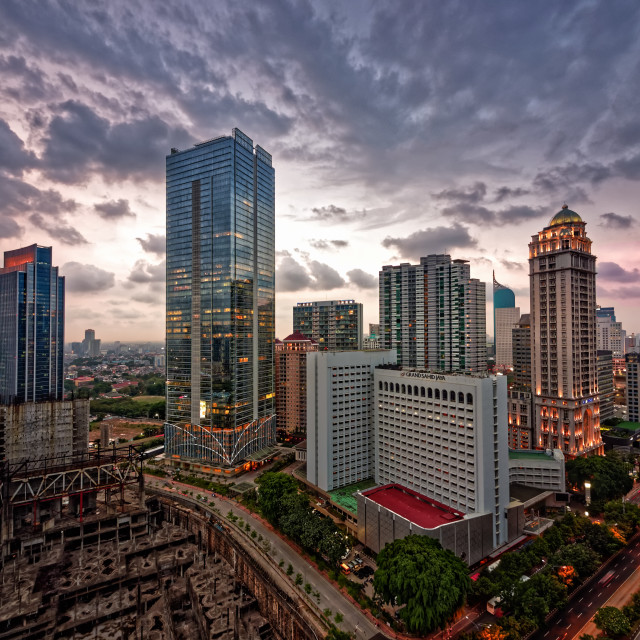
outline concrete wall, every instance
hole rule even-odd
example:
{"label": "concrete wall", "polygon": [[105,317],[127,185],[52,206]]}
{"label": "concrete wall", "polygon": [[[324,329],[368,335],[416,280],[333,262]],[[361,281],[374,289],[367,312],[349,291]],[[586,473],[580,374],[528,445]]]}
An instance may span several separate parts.
{"label": "concrete wall", "polygon": [[54,401],[8,405],[0,405],[0,430],[4,444],[4,454],[9,463],[18,462],[26,458],[32,458],[71,455],[86,452],[88,447],[89,419],[89,399],[77,399],[72,401]]}

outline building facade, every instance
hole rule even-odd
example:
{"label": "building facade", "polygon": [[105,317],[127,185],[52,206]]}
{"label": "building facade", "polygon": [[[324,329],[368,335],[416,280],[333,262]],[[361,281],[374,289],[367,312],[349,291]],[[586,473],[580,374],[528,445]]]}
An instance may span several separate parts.
{"label": "building facade", "polygon": [[615,311],[613,307],[597,307],[596,312],[597,344],[598,350],[606,350],[612,352],[612,357],[619,359],[624,357],[626,345],[626,332],[622,327],[622,323],[617,321],[616,322]]}
{"label": "building facade", "polygon": [[532,448],[533,438],[532,397],[531,391],[515,387],[508,389],[508,415],[509,433],[508,440],[509,448],[515,450],[528,450]]}
{"label": "building facade", "polygon": [[552,219],[549,225],[532,238],[529,249],[532,351],[532,388],[534,399],[534,448],[561,449],[565,455],[577,456],[601,449],[600,416],[597,375],[596,342],[596,257],[591,252],[591,241],[586,234],[586,225],[579,215],[565,206]]}
{"label": "building facade", "polygon": [[295,332],[281,342],[276,339],[275,350],[275,383],[277,428],[291,434],[305,435],[307,422],[307,353],[318,351],[318,343],[298,332]]}
{"label": "building facade", "polygon": [[626,385],[627,407],[627,417],[630,422],[640,422],[640,390],[639,386],[640,362],[640,353],[630,353],[625,356],[626,364]]}
{"label": "building facade", "polygon": [[505,434],[507,430],[507,380],[505,376],[475,375],[441,375],[435,372],[395,367],[378,367],[375,371],[376,402],[375,407],[375,480],[378,485],[398,484],[465,514],[491,514],[493,548],[507,541],[506,510],[509,503],[508,450]]}
{"label": "building facade", "polygon": [[464,260],[453,260],[447,255],[432,255],[421,258],[419,265],[404,264],[383,267],[379,274],[380,345],[382,349],[393,349],[398,355],[398,362],[404,366],[451,372],[458,371],[477,372],[486,370],[486,285],[470,276],[469,263]]}
{"label": "building facade", "polygon": [[101,345],[101,340],[95,338],[95,331],[92,329],[86,329],[85,332],[85,337],[82,343],[82,352],[85,356],[94,357],[98,357],[101,353],[100,349]]}
{"label": "building facade", "polygon": [[52,248],[35,245],[4,252],[4,267],[0,269],[0,404],[7,404],[59,400],[63,399],[63,363],[65,278],[58,275],[58,267],[52,265]]}
{"label": "building facade", "polygon": [[613,358],[611,350],[599,350],[597,352],[597,365],[598,387],[600,402],[600,418],[601,424],[610,419],[614,418],[614,400],[615,396],[613,368]]}
{"label": "building facade", "polygon": [[363,305],[352,300],[334,300],[330,301],[322,301],[298,303],[293,309],[293,329],[315,340],[320,351],[336,351],[359,350],[363,349]]}
{"label": "building facade", "polygon": [[231,467],[275,442],[274,335],[275,272],[274,253],[274,172],[271,156],[237,128],[232,134],[204,142],[184,151],[173,149],[166,160],[167,192],[167,269],[166,332],[167,396],[166,451],[168,455]]}
{"label": "building facade", "polygon": [[376,366],[396,362],[396,353],[389,351],[360,351],[356,352],[319,352],[307,354],[307,479],[324,491],[329,491],[373,477],[374,469],[374,372]]}
{"label": "building facade", "polygon": [[520,319],[520,308],[515,306],[515,296],[512,290],[496,281],[494,271],[493,278],[493,310],[495,357],[495,365],[498,371],[505,371],[513,369],[512,328],[517,327]]}

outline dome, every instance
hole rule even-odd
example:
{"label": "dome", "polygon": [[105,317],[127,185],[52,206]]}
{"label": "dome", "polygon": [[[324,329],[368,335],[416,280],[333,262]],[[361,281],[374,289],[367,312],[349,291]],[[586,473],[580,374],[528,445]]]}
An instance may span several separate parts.
{"label": "dome", "polygon": [[562,210],[554,216],[550,222],[549,226],[554,226],[564,224],[580,223],[583,222],[579,214],[569,209],[566,204],[562,206]]}

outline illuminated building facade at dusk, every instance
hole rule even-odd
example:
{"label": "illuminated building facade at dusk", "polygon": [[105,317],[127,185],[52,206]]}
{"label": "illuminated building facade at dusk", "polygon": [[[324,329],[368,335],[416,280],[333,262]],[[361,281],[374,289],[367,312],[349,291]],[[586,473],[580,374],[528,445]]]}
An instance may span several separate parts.
{"label": "illuminated building facade at dusk", "polygon": [[239,130],[234,128],[232,136],[224,136],[198,144],[185,151],[173,150],[167,158],[167,347],[167,423],[165,427],[167,456],[224,467],[235,467],[275,442],[274,343],[274,292],[275,284],[274,219],[274,172],[270,155]]}
{"label": "illuminated building facade at dusk", "polygon": [[596,256],[591,253],[591,241],[586,235],[586,223],[565,205],[543,230],[533,237],[529,247],[531,322],[533,408],[534,430],[532,448],[561,449],[567,456],[578,456],[601,449],[600,418],[597,376],[596,301]]}

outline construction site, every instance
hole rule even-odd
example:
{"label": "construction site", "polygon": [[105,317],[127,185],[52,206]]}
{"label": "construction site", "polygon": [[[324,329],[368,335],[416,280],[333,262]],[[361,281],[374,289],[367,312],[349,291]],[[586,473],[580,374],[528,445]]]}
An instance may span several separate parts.
{"label": "construction site", "polygon": [[146,495],[140,454],[131,446],[105,454],[86,454],[75,459],[50,459],[4,468],[2,476],[2,575],[0,589],[0,639],[28,638],[181,639],[314,639],[325,634],[295,595],[279,589],[263,566],[213,513],[160,495]]}

